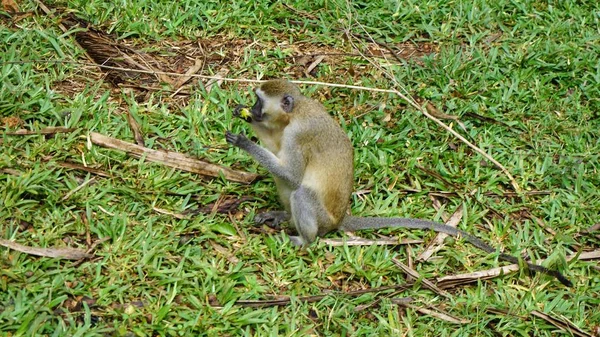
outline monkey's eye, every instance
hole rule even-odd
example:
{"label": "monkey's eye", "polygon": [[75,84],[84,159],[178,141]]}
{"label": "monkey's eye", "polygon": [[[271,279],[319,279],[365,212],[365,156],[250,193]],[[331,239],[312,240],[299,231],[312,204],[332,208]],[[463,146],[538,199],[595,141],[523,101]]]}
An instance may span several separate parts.
{"label": "monkey's eye", "polygon": [[281,105],[282,109],[287,113],[289,113],[293,110],[293,106],[294,100],[292,96],[287,94],[282,98]]}

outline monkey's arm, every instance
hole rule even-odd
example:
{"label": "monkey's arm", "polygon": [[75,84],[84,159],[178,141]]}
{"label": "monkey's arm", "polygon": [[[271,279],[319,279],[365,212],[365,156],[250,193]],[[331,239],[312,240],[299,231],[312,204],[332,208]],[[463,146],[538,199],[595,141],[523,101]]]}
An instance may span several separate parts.
{"label": "monkey's arm", "polygon": [[[471,244],[480,249],[488,253],[495,253],[496,249],[478,238],[468,233],[453,227],[443,224],[425,220],[406,218],[361,217],[347,216],[342,222],[340,229],[345,230],[352,231],[364,229],[371,229],[401,227],[412,229],[432,230],[436,232],[444,233],[456,237],[462,237]],[[503,253],[499,253],[498,257],[502,260],[518,264],[525,264],[530,270],[543,273],[554,277],[560,281],[564,286],[572,287],[572,283],[563,275],[559,271],[549,269],[539,265],[530,263],[516,257]]]}
{"label": "monkey's arm", "polygon": [[[229,131],[226,132],[226,141],[231,144],[240,148],[248,153],[272,174],[283,181],[294,189],[300,188],[303,167],[292,167],[284,163],[289,162],[300,163],[299,159],[295,158],[283,161],[268,150],[260,146],[248,139],[245,135],[232,133]],[[291,152],[298,157],[300,154],[296,152]]]}

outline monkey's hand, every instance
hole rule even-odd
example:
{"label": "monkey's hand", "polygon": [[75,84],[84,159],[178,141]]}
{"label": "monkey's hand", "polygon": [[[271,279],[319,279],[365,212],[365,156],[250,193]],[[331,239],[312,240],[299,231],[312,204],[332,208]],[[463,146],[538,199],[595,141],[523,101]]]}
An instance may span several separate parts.
{"label": "monkey's hand", "polygon": [[234,109],[233,114],[234,117],[239,117],[245,121],[248,122],[252,122],[252,114],[249,109],[245,106],[240,104]]}
{"label": "monkey's hand", "polygon": [[241,134],[235,134],[229,131],[226,131],[225,140],[226,138],[227,143],[231,144],[237,147],[242,147],[242,145],[250,141],[245,135]]}

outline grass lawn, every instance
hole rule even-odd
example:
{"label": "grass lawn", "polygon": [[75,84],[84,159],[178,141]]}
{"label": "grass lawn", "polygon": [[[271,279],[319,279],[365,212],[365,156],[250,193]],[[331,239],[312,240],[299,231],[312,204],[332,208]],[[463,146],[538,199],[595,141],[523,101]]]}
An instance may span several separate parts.
{"label": "grass lawn", "polygon": [[[600,169],[600,3],[596,1],[433,1],[257,1],[249,3],[226,1],[138,1],[60,0],[46,2],[48,13],[35,1],[17,1],[18,12],[0,11],[0,238],[31,247],[93,248],[94,257],[76,261],[35,256],[0,246],[0,331],[2,336],[265,336],[600,336],[600,270],[597,259],[566,259],[573,254],[600,250]],[[334,232],[305,250],[298,250],[277,230],[252,224],[256,213],[279,207],[272,179],[246,154],[225,144],[225,130],[251,134],[249,126],[231,115],[236,104],[253,104],[252,83],[224,81],[213,84],[197,76],[179,81],[191,68],[194,74],[242,79],[286,78],[388,89],[395,85],[381,70],[388,72],[420,103],[428,101],[445,115],[443,121],[505,166],[523,191],[516,193],[505,173],[394,94],[319,85],[300,85],[305,94],[321,101],[349,135],[355,147],[355,190],[351,212],[364,216],[405,216],[442,221],[459,210],[459,227],[511,255],[530,258],[565,274],[575,285],[569,289],[550,277],[521,271],[432,291],[425,283],[441,277],[486,270],[503,265],[496,254],[485,254],[461,239],[445,239],[442,248],[426,261],[416,260],[436,233],[393,229],[353,233],[367,239],[423,240],[409,245],[369,246],[333,246],[329,242],[349,235]],[[216,164],[262,175],[250,184],[187,172],[95,144],[92,131],[149,148],[183,153]],[[289,300],[278,306],[249,307],[245,301]],[[37,130],[60,126],[64,132],[13,134],[16,129]],[[405,263],[421,275],[415,281],[393,261]],[[364,290],[409,284],[402,289],[370,292]],[[146,72],[95,67],[93,62]]]}

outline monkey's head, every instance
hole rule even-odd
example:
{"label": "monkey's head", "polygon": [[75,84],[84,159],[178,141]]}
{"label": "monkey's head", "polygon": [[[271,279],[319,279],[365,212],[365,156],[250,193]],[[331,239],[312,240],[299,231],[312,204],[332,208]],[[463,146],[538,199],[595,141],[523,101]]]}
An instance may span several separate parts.
{"label": "monkey's head", "polygon": [[256,103],[251,109],[252,119],[252,123],[260,123],[266,126],[270,124],[286,124],[288,123],[296,101],[302,97],[302,96],[297,86],[287,80],[279,79],[277,80],[271,80],[262,84],[260,87],[255,89],[255,93],[257,97]]}

